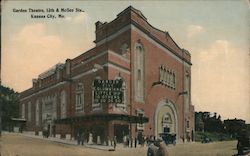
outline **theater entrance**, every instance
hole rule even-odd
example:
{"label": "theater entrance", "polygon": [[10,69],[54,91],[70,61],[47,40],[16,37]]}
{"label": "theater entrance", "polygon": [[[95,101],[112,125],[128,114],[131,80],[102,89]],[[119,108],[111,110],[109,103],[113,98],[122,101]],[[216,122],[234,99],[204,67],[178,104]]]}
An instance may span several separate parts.
{"label": "theater entrance", "polygon": [[123,141],[123,137],[129,134],[129,126],[127,125],[115,124],[114,127],[114,136],[116,136],[117,140],[118,143],[122,143]]}
{"label": "theater entrance", "polygon": [[159,138],[161,133],[165,133],[176,134],[177,137],[178,135],[178,131],[177,127],[178,123],[176,109],[174,103],[168,100],[162,100],[158,105],[155,114],[155,136]]}

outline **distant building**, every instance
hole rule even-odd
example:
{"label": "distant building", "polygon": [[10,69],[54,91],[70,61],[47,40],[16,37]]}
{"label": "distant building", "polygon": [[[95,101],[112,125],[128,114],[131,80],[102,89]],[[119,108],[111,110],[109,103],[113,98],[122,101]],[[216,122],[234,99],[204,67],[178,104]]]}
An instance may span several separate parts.
{"label": "distant building", "polygon": [[[26,131],[31,131],[40,134],[43,129],[47,129],[50,133],[50,135],[59,134],[63,137],[68,136],[75,137],[80,130],[86,134],[92,133],[94,142],[96,142],[97,136],[100,136],[102,142],[107,138],[111,138],[115,135],[120,142],[124,135],[130,134],[134,137],[140,134],[148,136],[153,135],[158,137],[160,133],[167,132],[177,134],[177,140],[191,140],[194,129],[194,107],[191,103],[191,55],[187,50],[180,48],[167,32],[162,31],[149,24],[146,17],[138,10],[130,6],[116,16],[114,20],[108,23],[96,22],[96,34],[95,47],[72,59],[67,59],[65,63],[57,65],[33,79],[33,87],[21,93],[21,100],[20,111],[21,117],[27,119]],[[100,80],[122,80],[122,85],[123,95],[115,96],[116,102],[107,102],[100,101],[101,96],[111,96],[96,92],[97,89],[95,83],[99,79],[101,84],[105,84]],[[111,81],[115,83],[119,81]]]}

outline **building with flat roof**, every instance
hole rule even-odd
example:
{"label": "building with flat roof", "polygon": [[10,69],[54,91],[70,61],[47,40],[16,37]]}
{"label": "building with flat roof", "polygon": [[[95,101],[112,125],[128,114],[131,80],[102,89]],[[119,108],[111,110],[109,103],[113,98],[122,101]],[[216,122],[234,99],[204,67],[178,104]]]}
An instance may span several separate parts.
{"label": "building with flat roof", "polygon": [[108,138],[116,136],[118,141],[122,141],[123,136],[132,134],[133,139],[139,135],[152,136],[159,137],[159,134],[164,132],[176,134],[177,140],[191,140],[194,129],[194,107],[191,103],[191,56],[188,51],[179,47],[172,38],[169,33],[158,29],[149,24],[146,17],[138,10],[130,6],[124,10],[111,22],[96,22],[96,32],[95,47],[72,59],[67,59],[63,64],[58,64],[33,79],[33,87],[21,93],[20,115],[27,120],[25,130],[40,134],[44,129],[48,130],[50,135],[58,135],[62,137],[70,136],[75,137],[79,132],[83,132],[87,135],[92,133],[94,142],[97,142],[97,135],[103,143]]}

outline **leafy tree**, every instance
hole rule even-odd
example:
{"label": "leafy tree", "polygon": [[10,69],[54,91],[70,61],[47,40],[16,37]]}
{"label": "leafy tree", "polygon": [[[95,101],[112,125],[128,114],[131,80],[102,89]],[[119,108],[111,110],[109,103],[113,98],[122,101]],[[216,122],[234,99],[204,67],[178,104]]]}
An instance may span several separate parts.
{"label": "leafy tree", "polygon": [[221,118],[220,114],[217,118],[217,114],[215,111],[213,117],[210,112],[195,112],[195,115],[196,131],[200,131],[213,132],[222,132],[224,127],[223,124],[222,120],[221,122]]}
{"label": "leafy tree", "polygon": [[10,126],[10,124],[11,118],[15,117],[19,117],[19,94],[12,89],[8,88],[9,87],[0,86],[0,112],[2,119],[2,129],[7,130]]}
{"label": "leafy tree", "polygon": [[245,123],[245,121],[241,119],[236,119],[236,118],[234,119],[230,119],[224,120],[224,124],[226,133],[230,134],[232,137],[236,138],[239,133],[242,129],[246,128],[248,126]]}

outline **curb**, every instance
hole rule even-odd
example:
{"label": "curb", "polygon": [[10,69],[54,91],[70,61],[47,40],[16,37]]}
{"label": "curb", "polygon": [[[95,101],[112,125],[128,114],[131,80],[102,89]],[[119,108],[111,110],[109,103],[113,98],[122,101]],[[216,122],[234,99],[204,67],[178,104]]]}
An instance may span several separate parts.
{"label": "curb", "polygon": [[30,134],[26,134],[14,133],[25,137],[27,137],[35,139],[45,140],[47,141],[59,143],[73,146],[77,147],[81,147],[94,149],[108,151],[116,151],[112,148],[114,147],[110,147],[109,149],[109,146],[102,146],[98,147],[98,145],[85,145],[81,146],[76,144],[77,143],[72,142],[68,142],[65,140],[54,140],[54,139],[50,137],[51,138],[43,138],[38,136],[28,135]]}

